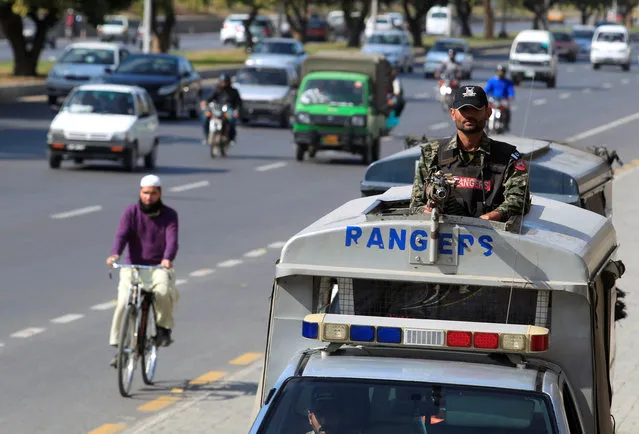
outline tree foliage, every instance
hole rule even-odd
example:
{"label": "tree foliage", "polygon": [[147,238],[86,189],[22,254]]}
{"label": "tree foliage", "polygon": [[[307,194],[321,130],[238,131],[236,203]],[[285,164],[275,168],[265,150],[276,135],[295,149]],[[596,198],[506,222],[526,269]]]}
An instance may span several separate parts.
{"label": "tree foliage", "polygon": [[587,24],[590,19],[595,12],[600,12],[607,8],[611,6],[613,0],[571,0],[569,3],[580,11],[581,24]]}
{"label": "tree foliage", "polygon": [[437,0],[402,0],[403,11],[413,40],[413,45],[417,47],[422,47],[422,24],[429,9],[440,2]]}
{"label": "tree foliage", "polygon": [[533,29],[539,29],[541,25],[546,30],[549,28],[547,18],[547,13],[550,8],[555,5],[559,3],[559,0],[547,0],[543,1],[535,0],[524,0],[521,5],[534,14],[533,21]]}
{"label": "tree foliage", "polygon": [[[12,49],[14,58],[14,67],[13,74],[21,76],[37,76],[37,63],[48,33],[62,17],[67,8],[72,8],[86,17],[89,24],[96,25],[102,23],[104,16],[114,11],[125,9],[130,6],[132,0],[0,0],[0,25]],[[23,36],[23,17],[28,17],[35,23],[35,32],[33,43],[28,46]]]}

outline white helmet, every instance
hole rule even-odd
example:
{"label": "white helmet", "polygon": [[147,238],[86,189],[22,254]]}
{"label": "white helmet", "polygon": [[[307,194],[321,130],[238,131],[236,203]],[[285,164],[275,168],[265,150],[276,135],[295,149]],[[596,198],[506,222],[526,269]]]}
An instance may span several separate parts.
{"label": "white helmet", "polygon": [[159,177],[155,175],[147,175],[142,178],[140,183],[140,187],[161,187],[161,181]]}

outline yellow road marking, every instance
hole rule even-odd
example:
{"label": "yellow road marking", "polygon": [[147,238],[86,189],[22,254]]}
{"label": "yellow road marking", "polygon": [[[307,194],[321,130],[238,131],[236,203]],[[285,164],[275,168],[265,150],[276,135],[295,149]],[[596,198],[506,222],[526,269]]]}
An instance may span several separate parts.
{"label": "yellow road marking", "polygon": [[230,361],[229,360],[229,364],[236,365],[247,365],[257,360],[258,360],[264,356],[263,353],[254,353],[250,352],[242,355]]}
{"label": "yellow road marking", "polygon": [[174,396],[161,396],[156,399],[145,404],[137,408],[138,411],[149,412],[157,411],[165,408],[182,399],[182,398]]}
{"label": "yellow road marking", "polygon": [[189,382],[189,385],[203,385],[218,380],[228,374],[226,373],[228,372],[211,371]]}
{"label": "yellow road marking", "polygon": [[126,424],[105,424],[89,432],[88,434],[113,434],[122,431],[126,426]]}
{"label": "yellow road marking", "polygon": [[639,165],[639,159],[634,159],[636,160],[632,160],[632,164],[635,165]]}
{"label": "yellow road marking", "polygon": [[171,393],[183,393],[184,391],[184,389],[180,388],[173,388],[171,391]]}

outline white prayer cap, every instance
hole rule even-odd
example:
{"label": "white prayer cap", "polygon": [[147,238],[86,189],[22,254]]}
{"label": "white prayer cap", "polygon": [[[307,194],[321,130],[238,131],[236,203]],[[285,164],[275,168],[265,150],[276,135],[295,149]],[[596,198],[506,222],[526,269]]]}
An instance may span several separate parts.
{"label": "white prayer cap", "polygon": [[140,183],[140,187],[161,187],[161,182],[159,177],[155,175],[147,175],[142,178]]}

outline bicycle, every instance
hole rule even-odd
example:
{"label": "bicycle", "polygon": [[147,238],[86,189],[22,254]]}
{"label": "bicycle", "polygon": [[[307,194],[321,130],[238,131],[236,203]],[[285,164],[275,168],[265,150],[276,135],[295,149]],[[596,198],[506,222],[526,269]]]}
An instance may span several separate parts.
{"label": "bicycle", "polygon": [[119,392],[124,397],[129,397],[137,362],[140,358],[142,370],[142,378],[145,384],[152,385],[156,367],[158,350],[157,341],[156,317],[153,292],[145,287],[141,279],[139,270],[144,269],[150,270],[167,269],[161,266],[132,265],[113,263],[111,268],[133,268],[133,277],[127,297],[126,307],[122,317],[118,347],[117,364]]}

